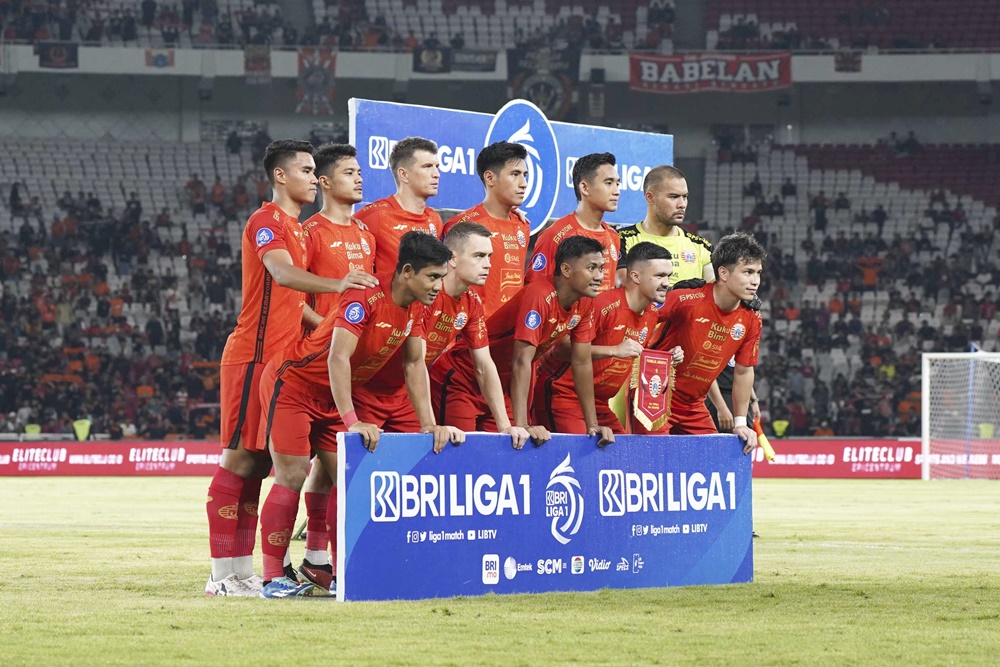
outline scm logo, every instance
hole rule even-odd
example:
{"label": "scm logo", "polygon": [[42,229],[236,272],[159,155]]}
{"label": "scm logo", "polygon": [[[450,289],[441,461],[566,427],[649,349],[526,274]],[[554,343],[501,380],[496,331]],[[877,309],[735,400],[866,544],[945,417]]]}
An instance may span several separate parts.
{"label": "scm logo", "polygon": [[538,574],[562,574],[566,565],[565,561],[558,559],[539,559],[536,564]]}

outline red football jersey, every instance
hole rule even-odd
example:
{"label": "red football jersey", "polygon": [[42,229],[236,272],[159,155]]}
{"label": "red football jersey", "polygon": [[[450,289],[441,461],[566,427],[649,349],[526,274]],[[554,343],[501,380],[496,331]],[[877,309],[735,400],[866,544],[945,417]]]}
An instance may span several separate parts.
{"label": "red football jersey", "polygon": [[300,334],[304,297],[303,293],[277,285],[262,262],[263,255],[272,250],[287,250],[296,268],[305,269],[308,264],[308,249],[305,235],[296,218],[288,215],[273,203],[265,203],[249,219],[241,240],[242,264],[242,305],[235,328],[226,342],[221,362],[224,366],[253,362],[265,363]]}
{"label": "red football jersey", "polygon": [[[490,350],[505,391],[509,391],[515,341],[524,341],[536,347],[535,359],[540,358],[564,336],[569,334],[573,342],[589,342],[593,339],[592,316],[593,299],[582,297],[566,311],[559,305],[555,286],[551,279],[542,278],[526,286],[486,321]],[[442,356],[442,361],[462,370],[469,378],[474,378],[474,368],[469,351],[470,344],[464,332],[459,338],[454,348]]]}
{"label": "red football jersey", "polygon": [[[442,290],[430,307],[421,305],[421,319],[423,335],[426,343],[425,362],[429,366],[443,353],[460,334],[467,338],[470,348],[477,349],[486,347],[488,343],[486,320],[483,311],[483,305],[478,295],[468,291],[456,300]],[[369,387],[376,391],[396,389],[405,384],[401,352],[397,352],[371,379]]]}
{"label": "red football jersey", "polygon": [[758,314],[742,306],[731,312],[724,312],[716,304],[713,297],[713,282],[700,288],[689,290],[673,290],[668,293],[664,306],[659,310],[659,319],[664,322],[665,331],[651,347],[665,351],[679,345],[684,349],[685,359],[676,369],[674,398],[685,404],[703,403],[711,385],[734,355],[736,363],[745,366],[756,366],[762,325]]}
{"label": "red football jersey", "polygon": [[421,214],[415,214],[403,209],[394,196],[378,200],[359,210],[354,216],[368,227],[376,240],[375,269],[380,273],[395,273],[401,237],[410,231],[423,231],[440,238],[443,224],[437,212],[427,206]]}
{"label": "red football jersey", "polygon": [[[602,346],[616,346],[628,338],[646,346],[650,341],[658,320],[658,311],[653,304],[641,313],[635,313],[628,305],[623,287],[601,293],[593,302],[594,339],[591,344]],[[596,399],[607,400],[615,396],[630,375],[634,359],[630,358],[624,359],[610,357],[593,361],[593,371]],[[568,362],[555,360],[550,353],[543,362],[540,376],[556,378],[551,385],[556,394],[575,395],[576,391]]]}
{"label": "red football jersey", "polygon": [[584,236],[599,241],[604,249],[605,271],[601,288],[602,292],[611,289],[615,286],[615,273],[619,255],[620,239],[617,231],[606,223],[602,223],[599,232],[584,228],[577,219],[574,212],[557,220],[540,234],[535,244],[530,269],[526,276],[526,282],[530,283],[542,276],[553,277],[555,268],[555,254],[560,242],[570,236]]}
{"label": "red football jersey", "polygon": [[530,236],[530,226],[512,212],[507,219],[500,219],[490,216],[484,206],[480,204],[450,219],[444,226],[444,236],[454,224],[461,222],[474,222],[487,228],[493,235],[492,239],[493,251],[489,276],[484,286],[475,286],[471,288],[481,296],[488,318],[524,286],[524,269],[527,253],[527,247]]}
{"label": "red football jersey", "polygon": [[[352,218],[351,224],[345,225],[336,224],[318,213],[309,218],[302,226],[307,235],[310,253],[308,265],[310,272],[320,276],[339,279],[345,276],[352,270],[359,270],[372,273],[376,246],[374,237],[363,223]],[[342,295],[335,293],[315,294],[314,310],[322,316],[327,315],[334,311]]]}
{"label": "red football jersey", "polygon": [[416,301],[406,309],[396,305],[391,298],[391,275],[381,275],[379,285],[362,291],[353,291],[350,297],[341,299],[338,309],[326,317],[310,337],[302,339],[283,353],[277,374],[282,381],[308,395],[325,400],[332,399],[327,362],[334,328],[341,327],[358,336],[358,344],[351,358],[352,387],[366,383],[390,358],[408,337],[418,337],[423,333],[420,318],[422,305]]}

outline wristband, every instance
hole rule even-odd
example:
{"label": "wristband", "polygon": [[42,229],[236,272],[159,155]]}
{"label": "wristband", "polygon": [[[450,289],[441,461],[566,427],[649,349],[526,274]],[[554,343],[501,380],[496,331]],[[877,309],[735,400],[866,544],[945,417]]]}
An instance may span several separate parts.
{"label": "wristband", "polygon": [[353,410],[342,416],[342,420],[345,425],[348,429],[352,426],[359,421],[355,410]]}
{"label": "wristband", "polygon": [[734,416],[734,428],[741,427],[747,427],[747,416]]}

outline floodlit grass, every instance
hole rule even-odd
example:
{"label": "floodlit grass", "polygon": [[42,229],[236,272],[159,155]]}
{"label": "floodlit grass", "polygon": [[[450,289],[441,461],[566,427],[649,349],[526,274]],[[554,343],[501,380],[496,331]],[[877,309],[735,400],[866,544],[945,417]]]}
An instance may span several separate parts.
{"label": "floodlit grass", "polygon": [[[354,603],[208,598],[202,594],[207,574],[207,543],[203,504],[208,478],[1,478],[0,485],[0,654],[4,665],[288,665],[303,664],[443,665],[648,664],[677,665],[993,665],[1000,664],[1000,486],[991,482],[757,480],[755,484],[756,582],[748,585],[447,599],[412,603]],[[302,542],[295,543],[293,557],[301,558]]]}

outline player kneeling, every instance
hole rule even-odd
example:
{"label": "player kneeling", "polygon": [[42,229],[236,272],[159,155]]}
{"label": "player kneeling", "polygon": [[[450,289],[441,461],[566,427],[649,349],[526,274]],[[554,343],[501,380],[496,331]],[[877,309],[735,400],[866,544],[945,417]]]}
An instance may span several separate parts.
{"label": "player kneeling", "polygon": [[[328,315],[310,337],[300,341],[269,362],[261,381],[261,402],[266,408],[265,434],[258,442],[267,443],[274,462],[275,480],[260,516],[265,585],[260,596],[268,598],[308,596],[321,592],[313,581],[300,582],[285,575],[284,559],[298,510],[300,491],[308,473],[310,453],[315,453],[331,476],[336,479],[337,431],[360,432],[368,449],[374,452],[380,429],[357,418],[351,390],[367,382],[398,349],[402,348],[407,389],[419,417],[421,431],[433,434],[435,451],[449,442],[463,442],[464,434],[456,429],[435,425],[428,394],[421,321],[422,306],[432,304],[441,289],[451,251],[433,236],[414,231],[403,236],[395,274],[379,276],[379,284],[342,300],[335,312]],[[327,515],[332,545],[336,548],[336,491],[332,493]],[[323,564],[309,563],[306,569],[314,573]],[[336,585],[330,565],[330,591]]]}
{"label": "player kneeling", "polygon": [[[599,424],[617,433],[625,433],[624,427],[607,403],[630,378],[634,361],[651,340],[658,321],[658,308],[663,304],[670,287],[672,265],[670,252],[654,243],[643,242],[636,245],[627,255],[625,284],[621,287],[603,292],[593,301],[594,339],[591,346],[593,365],[595,407]],[[534,409],[536,420],[551,430],[564,433],[580,433],[586,431],[586,424],[572,375],[568,345],[560,345],[542,359],[538,385],[534,393]],[[683,361],[683,350],[676,346],[672,351],[674,363]]]}

